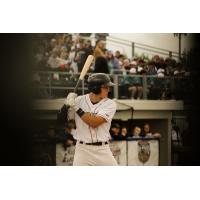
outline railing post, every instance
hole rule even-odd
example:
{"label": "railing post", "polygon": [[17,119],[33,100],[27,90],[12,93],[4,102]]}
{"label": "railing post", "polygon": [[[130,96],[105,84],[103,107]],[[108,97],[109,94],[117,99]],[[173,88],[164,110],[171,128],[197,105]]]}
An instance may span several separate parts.
{"label": "railing post", "polygon": [[126,139],[126,164],[128,167],[128,141]]}
{"label": "railing post", "polygon": [[141,78],[143,78],[143,99],[147,99],[147,76],[145,75]]}
{"label": "railing post", "polygon": [[51,84],[52,79],[51,81],[52,75],[53,74],[49,73],[49,94],[51,99],[52,97],[51,85],[52,83]]}
{"label": "railing post", "polygon": [[174,77],[170,77],[171,81],[170,79],[170,90],[173,91],[173,96],[170,98],[175,100],[176,98],[174,92],[174,91],[176,87],[175,82],[175,78]]}
{"label": "railing post", "polygon": [[114,74],[113,77],[114,75],[114,84],[115,82],[114,89],[114,96],[113,94],[114,98],[118,99],[119,93],[118,95],[119,84],[118,79],[118,75]]}
{"label": "railing post", "polygon": [[172,51],[169,51],[169,58],[172,58]]}
{"label": "railing post", "polygon": [[134,57],[135,51],[135,44],[136,43],[132,42],[132,59]]}

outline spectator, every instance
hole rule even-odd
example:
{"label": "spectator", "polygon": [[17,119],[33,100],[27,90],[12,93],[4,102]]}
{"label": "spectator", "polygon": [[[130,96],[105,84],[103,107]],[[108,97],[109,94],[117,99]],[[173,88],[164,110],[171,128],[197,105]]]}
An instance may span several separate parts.
{"label": "spectator", "polygon": [[102,57],[106,57],[105,54],[105,42],[103,40],[99,40],[96,42],[96,46],[94,50],[94,54],[93,54],[95,58],[95,59],[100,56]]}
{"label": "spectator", "polygon": [[185,69],[184,71],[183,67],[181,63],[177,63],[176,69],[174,71],[174,75],[177,76],[183,76],[185,73]]}
{"label": "spectator", "polygon": [[172,62],[173,62],[171,58],[166,58],[165,61],[166,69],[165,67],[166,73],[166,75],[169,76],[173,76],[173,66]]}
{"label": "spectator", "polygon": [[73,42],[72,41],[72,35],[70,34],[65,34],[67,33],[63,34],[63,39],[62,37],[63,42],[62,40],[62,47],[63,45],[66,49],[70,50]]}
{"label": "spectator", "polygon": [[152,60],[156,65],[156,67],[158,67],[157,64],[158,65],[160,58],[158,55],[154,55],[152,59]]}
{"label": "spectator", "polygon": [[119,50],[118,49],[115,53],[115,56],[118,60],[120,58],[121,54]]}
{"label": "spectator", "polygon": [[111,74],[114,70],[114,73],[118,73],[120,69],[120,67],[118,59],[115,57],[114,56],[112,52],[113,51],[106,51],[106,57],[108,65],[109,71]]}
{"label": "spectator", "polygon": [[148,79],[148,83],[152,88],[155,84],[155,79],[154,81],[155,77],[153,77],[157,75],[157,69],[154,63],[155,62],[150,61],[149,63],[148,61],[147,70],[146,68],[147,75],[151,75],[150,76]]}
{"label": "spectator", "polygon": [[58,55],[58,51],[59,50],[55,49],[51,52],[51,56],[49,58],[47,63],[50,68],[53,69],[57,69],[58,68],[60,63],[59,62],[57,59]]}
{"label": "spectator", "polygon": [[124,63],[125,58],[126,59],[124,55],[121,54],[118,59],[119,61],[120,69],[125,70],[127,70],[123,67]]}
{"label": "spectator", "polygon": [[43,46],[41,45],[36,49],[35,56],[35,64],[36,68],[41,69],[45,68],[47,64],[48,57],[46,53],[45,54],[45,50]]}
{"label": "spectator", "polygon": [[149,61],[151,62],[148,62],[147,71],[147,75],[156,75],[157,73],[157,69],[154,62],[153,61]]}
{"label": "spectator", "polygon": [[161,66],[157,71],[157,75],[159,78],[163,78],[165,75],[165,68],[164,70]]}
{"label": "spectator", "polygon": [[79,72],[81,72],[81,71],[88,56],[93,54],[93,49],[91,45],[91,41],[89,40],[83,40],[80,46],[78,53],[79,54],[78,65]]}
{"label": "spectator", "polygon": [[111,136],[113,140],[120,140],[121,139],[120,134],[120,130],[121,128],[119,124],[117,123],[113,123],[115,124],[112,124],[110,131]]}
{"label": "spectator", "polygon": [[182,144],[181,140],[183,139],[181,139],[180,128],[174,124],[172,128],[171,135],[172,133],[172,147],[177,146],[181,146]]}
{"label": "spectator", "polygon": [[53,49],[57,47],[57,42],[55,38],[52,38],[50,42],[50,46],[52,50]]}
{"label": "spectator", "polygon": [[122,69],[125,70],[130,70],[131,68],[130,62],[129,59],[124,59],[123,62]]}
{"label": "spectator", "polygon": [[140,135],[140,136],[145,137],[153,137],[151,136],[156,137],[161,137],[161,134],[157,132],[153,133],[152,132],[150,128],[150,125],[147,123],[145,123],[143,127],[143,129]]}
{"label": "spectator", "polygon": [[121,136],[121,140],[126,140],[127,136],[127,130],[126,126],[122,126],[120,136]]}
{"label": "spectator", "polygon": [[147,123],[144,124],[141,134],[139,135],[143,137],[149,136],[152,136],[152,132],[150,130],[150,125]]}
{"label": "spectator", "polygon": [[86,55],[86,50],[85,52],[86,46],[86,42],[85,44],[84,40],[80,39],[78,45],[77,43],[76,54],[76,61],[78,66],[78,70],[80,73],[84,65],[86,58],[87,60]]}
{"label": "spectator", "polygon": [[109,74],[109,70],[107,62],[105,58],[101,56],[100,56],[96,58],[95,62],[94,71],[92,72],[97,73],[104,73]]}
{"label": "spectator", "polygon": [[69,52],[66,47],[62,47],[61,49],[60,58],[66,60],[67,60],[69,56]]}
{"label": "spectator", "polygon": [[141,128],[137,126],[135,126],[132,131],[131,136],[132,137],[140,137],[141,132]]}
{"label": "spectator", "polygon": [[143,94],[142,78],[142,77],[137,76],[137,66],[133,65],[131,69],[130,70],[130,75],[135,75],[130,77],[129,76],[129,81],[130,87],[128,87],[128,90],[130,94],[130,98],[133,99],[141,99]]}
{"label": "spectator", "polygon": [[85,40],[85,47],[86,57],[87,59],[88,55],[92,55],[93,53],[93,46],[92,48],[91,40],[87,40],[86,42]]}
{"label": "spectator", "polygon": [[165,77],[166,73],[164,64],[163,66],[161,65],[163,61],[159,62],[156,64],[159,66],[157,72],[157,76],[158,78],[156,80],[156,86],[157,84],[160,90],[159,99],[163,100],[168,99],[166,98],[170,95],[167,87],[169,82],[166,76],[166,79]]}
{"label": "spectator", "polygon": [[78,73],[78,66],[76,58],[75,46],[72,46],[70,51],[68,59],[71,64],[71,68],[73,69],[74,73]]}
{"label": "spectator", "polygon": [[143,60],[141,58],[137,63],[136,69],[137,73],[140,73],[144,68],[145,64]]}
{"label": "spectator", "polygon": [[58,63],[59,69],[62,71],[73,72],[73,68],[71,67],[71,63],[67,60],[57,57],[56,59]]}
{"label": "spectator", "polygon": [[161,79],[157,78],[157,69],[155,63],[156,62],[150,61],[148,62],[147,71],[147,75],[151,75],[147,77],[148,88],[149,92],[148,97],[150,99],[160,99],[161,97],[161,90],[160,85],[162,81]]}

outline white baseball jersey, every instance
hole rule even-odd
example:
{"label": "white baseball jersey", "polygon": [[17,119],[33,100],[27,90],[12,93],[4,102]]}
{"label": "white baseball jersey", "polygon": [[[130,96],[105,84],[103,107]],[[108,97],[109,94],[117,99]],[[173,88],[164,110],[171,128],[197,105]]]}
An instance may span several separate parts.
{"label": "white baseball jersey", "polygon": [[112,119],[116,111],[116,103],[112,100],[108,98],[103,99],[99,102],[95,104],[92,103],[89,97],[89,94],[85,94],[87,95],[78,96],[75,101],[75,104],[85,112],[88,112],[102,117],[107,121],[96,128],[91,127],[87,124],[76,114],[75,115],[76,128],[75,133],[75,137],[76,139],[87,143],[98,142],[103,142],[107,141],[111,138],[110,135],[109,131]]}

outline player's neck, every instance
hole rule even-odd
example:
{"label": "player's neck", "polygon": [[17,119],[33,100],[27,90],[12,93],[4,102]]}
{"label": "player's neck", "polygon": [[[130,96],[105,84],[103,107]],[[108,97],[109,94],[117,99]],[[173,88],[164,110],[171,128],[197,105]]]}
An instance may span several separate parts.
{"label": "player's neck", "polygon": [[95,104],[99,102],[103,99],[100,95],[96,95],[92,93],[90,93],[89,96],[90,99],[93,104]]}

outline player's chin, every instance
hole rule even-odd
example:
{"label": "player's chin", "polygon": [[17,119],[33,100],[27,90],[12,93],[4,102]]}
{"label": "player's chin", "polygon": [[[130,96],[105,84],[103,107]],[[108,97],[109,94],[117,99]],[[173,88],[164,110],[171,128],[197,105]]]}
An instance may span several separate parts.
{"label": "player's chin", "polygon": [[109,97],[108,96],[108,94],[102,94],[101,97],[101,99]]}

